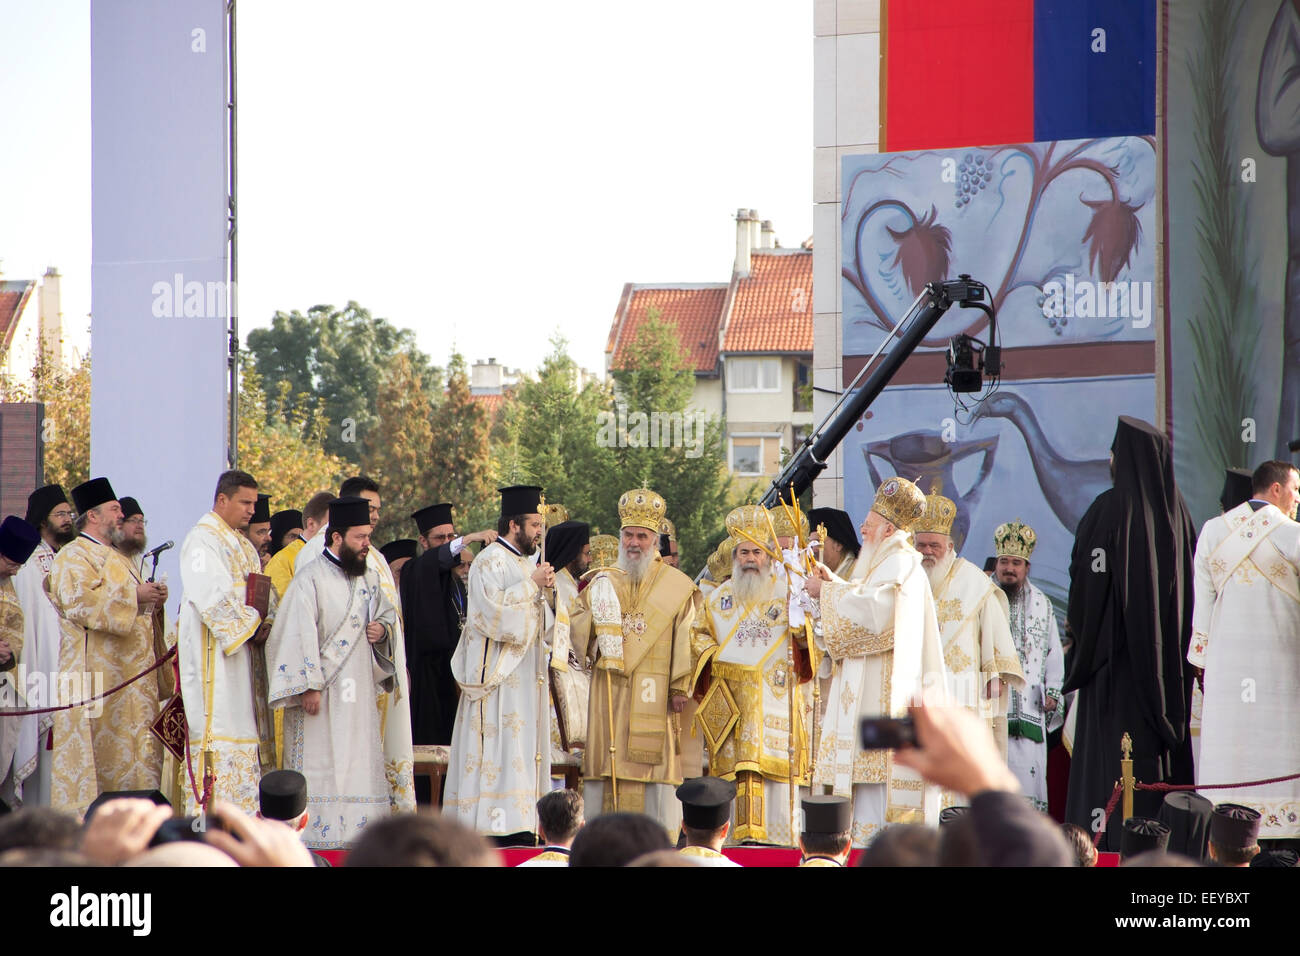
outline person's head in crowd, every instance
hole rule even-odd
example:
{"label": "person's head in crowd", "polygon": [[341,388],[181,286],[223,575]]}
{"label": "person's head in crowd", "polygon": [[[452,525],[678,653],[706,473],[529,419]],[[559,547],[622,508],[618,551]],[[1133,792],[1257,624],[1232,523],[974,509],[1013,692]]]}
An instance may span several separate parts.
{"label": "person's head in crowd", "polygon": [[302,511],[295,509],[283,509],[271,515],[270,529],[271,533],[270,550],[272,555],[277,553],[290,543],[296,537],[301,536],[304,530],[304,519]]}
{"label": "person's head in crowd", "polygon": [[370,547],[370,536],[373,526],[369,523],[375,511],[362,497],[338,497],[329,505],[329,523],[326,539],[326,548],[346,575],[350,577],[361,577],[365,574]]}
{"label": "person's head in crowd", "polygon": [[0,869],[12,867],[49,867],[66,868],[99,867],[100,863],[73,849],[44,847],[19,847],[0,853]]}
{"label": "person's head in crowd", "polygon": [[258,502],[257,483],[253,476],[241,470],[228,470],[219,476],[214,496],[213,511],[233,530],[243,533],[247,531]]}
{"label": "person's head in crowd", "polygon": [[1215,805],[1210,826],[1209,857],[1216,865],[1228,867],[1248,867],[1251,861],[1260,851],[1258,836],[1261,824],[1261,814],[1252,808],[1237,804],[1226,803]]}
{"label": "person's head in crowd", "polygon": [[500,865],[499,854],[483,837],[449,818],[436,813],[406,813],[379,820],[366,826],[345,861],[345,867],[494,867]]}
{"label": "person's head in crowd", "polygon": [[303,537],[308,540],[312,539],[328,522],[329,505],[338,497],[329,491],[320,491],[312,496],[303,508]]}
{"label": "person's head in crowd", "polygon": [[151,847],[125,861],[120,865],[128,867],[146,867],[181,868],[200,867],[206,868],[239,867],[238,863],[229,855],[216,847],[200,841],[177,841]]}
{"label": "person's head in crowd", "polygon": [[1143,817],[1131,817],[1123,822],[1120,857],[1122,863],[1129,858],[1152,851],[1166,852],[1171,832],[1169,827],[1155,819]]}
{"label": "person's head in crowd", "polygon": [[645,868],[658,868],[681,867],[693,868],[703,865],[694,858],[686,856],[675,850],[660,850],[644,854],[626,865],[630,867]]}
{"label": "person's head in crowd", "polygon": [[1061,825],[1061,831],[1070,845],[1075,856],[1076,866],[1081,867],[1095,867],[1098,859],[1098,852],[1090,836],[1086,830],[1078,825],[1069,823]]}
{"label": "person's head in crowd", "polygon": [[369,523],[372,527],[379,524],[381,511],[381,500],[378,484],[372,479],[364,475],[358,475],[345,480],[340,487],[338,498],[361,497],[367,502],[369,513]]}
{"label": "person's head in crowd", "polygon": [[400,585],[402,572],[405,566],[417,556],[417,542],[413,539],[397,539],[386,544],[379,549],[381,554],[387,562],[394,579]]}
{"label": "person's head in crowd", "polygon": [[803,827],[798,840],[803,858],[817,857],[831,859],[843,865],[849,857],[851,846],[852,805],[847,797],[815,794],[802,798]]}
{"label": "person's head in crowd", "polygon": [[417,524],[418,542],[423,549],[434,549],[455,539],[452,503],[443,502],[427,506],[418,510],[409,516]]}
{"label": "person's head in crowd", "polygon": [[860,550],[858,537],[848,513],[840,509],[826,508],[813,508],[806,513],[813,532],[821,526],[826,526],[826,539],[820,542],[821,550],[820,561],[832,570],[836,570],[849,557],[856,559]]}
{"label": "person's head in crowd", "polygon": [[570,867],[623,867],[645,854],[660,850],[671,849],[671,842],[663,826],[656,820],[644,814],[627,812],[606,813],[586,823],[574,840],[570,856]]}
{"label": "person's head in crowd", "polygon": [[1297,503],[1300,499],[1300,472],[1294,464],[1273,459],[1258,466],[1252,476],[1252,498],[1274,504],[1286,515],[1290,516],[1296,509]]}
{"label": "person's head in crowd", "polygon": [[935,829],[918,824],[892,824],[879,831],[859,857],[857,867],[931,867],[937,865],[939,840],[939,833]]}
{"label": "person's head in crowd", "polygon": [[263,566],[271,555],[271,538],[272,534],[271,525],[270,494],[259,493],[246,535],[257,551]]}
{"label": "person's head in crowd", "polygon": [[1281,867],[1292,868],[1300,866],[1300,853],[1294,850],[1280,849],[1276,850],[1265,850],[1256,855],[1249,863],[1249,867]]}
{"label": "person's head in crowd", "polygon": [[940,810],[936,865],[943,867],[977,867],[983,864],[977,835],[969,806],[953,806]]}
{"label": "person's head in crowd", "polygon": [[86,534],[102,544],[111,544],[112,531],[120,526],[122,517],[120,502],[107,477],[91,478],[71,491],[77,515],[74,522],[75,530]]}
{"label": "person's head in crowd", "polygon": [[277,770],[268,773],[261,778],[259,785],[259,818],[277,820],[289,826],[296,832],[301,832],[308,824],[307,799],[307,781],[303,774],[290,770]]}
{"label": "person's head in crowd", "polygon": [[19,848],[40,848],[62,850],[75,850],[79,843],[81,826],[74,816],[47,807],[27,806],[0,817],[0,853]]}
{"label": "person's head in crowd", "polygon": [[144,552],[147,546],[146,520],[140,504],[134,497],[124,496],[119,502],[122,512],[121,524],[110,532],[110,542],[114,548],[124,555],[134,558]]}
{"label": "person's head in crowd", "polygon": [[537,803],[538,823],[542,840],[547,846],[571,847],[574,839],[584,824],[584,807],[582,795],[575,790],[562,789],[546,793]]}
{"label": "person's head in crowd", "polygon": [[61,484],[50,484],[37,489],[29,495],[25,520],[38,529],[43,539],[55,550],[72,541],[77,533],[74,524],[75,512]]}
{"label": "person's head in crowd", "polygon": [[1191,858],[1159,849],[1151,849],[1129,857],[1121,857],[1121,866],[1128,867],[1167,868],[1192,867],[1198,867],[1202,865]]}
{"label": "person's head in crowd", "polygon": [[682,805],[682,828],[688,846],[704,847],[720,852],[730,830],[731,807],[737,792],[736,782],[710,776],[687,779],[676,788],[676,794]]}
{"label": "person's head in crowd", "polygon": [[38,531],[26,521],[14,515],[9,515],[0,524],[0,579],[9,578],[15,575],[27,561],[40,543],[40,536]]}

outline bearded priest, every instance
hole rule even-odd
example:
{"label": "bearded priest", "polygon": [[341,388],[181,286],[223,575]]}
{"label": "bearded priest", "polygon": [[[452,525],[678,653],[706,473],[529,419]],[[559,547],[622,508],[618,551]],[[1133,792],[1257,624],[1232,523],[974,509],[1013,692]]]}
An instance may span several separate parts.
{"label": "bearded priest", "polygon": [[947,693],[947,681],[931,591],[909,531],[925,512],[925,496],[912,482],[897,477],[883,481],[861,526],[862,546],[853,582],[841,580],[821,563],[805,582],[805,591],[820,602],[821,618],[817,643],[832,659],[825,722],[820,731],[813,786],[830,786],[835,795],[853,798],[852,843],[864,847],[886,823],[938,823],[940,791],[912,771],[893,764],[891,750],[862,750],[859,743],[859,727],[862,717],[906,717],[909,705],[921,692]]}
{"label": "bearded priest", "polygon": [[595,575],[581,596],[590,611],[598,649],[591,684],[587,746],[584,758],[584,801],[589,818],[616,810],[649,814],[675,836],[681,823],[681,806],[674,789],[683,782],[681,751],[681,714],[689,698],[691,673],[691,629],[700,601],[696,587],[686,574],[665,564],[656,554],[660,524],[667,510],[663,497],[645,488],[625,492],[617,503],[621,527],[618,564]]}
{"label": "bearded priest", "polygon": [[[812,675],[807,648],[796,645],[794,675],[788,662],[792,633],[788,624],[786,584],[776,574],[772,557],[777,545],[761,506],[747,505],[733,510],[725,521],[734,553],[732,579],[714,589],[697,621],[692,641],[695,695],[701,700],[697,718],[710,753],[709,774],[736,782],[736,797],[732,816],[731,837],[734,841],[794,845],[789,808],[790,765],[789,744],[791,713],[789,692]],[[807,785],[808,730],[801,701],[795,701],[795,786]]]}
{"label": "bearded priest", "polygon": [[1007,597],[978,566],[956,555],[951,532],[957,505],[939,492],[937,484],[926,498],[925,512],[912,529],[933,594],[945,659],[956,701],[981,717],[992,730],[1004,761],[1007,756],[1007,688],[1024,689],[1025,679],[1010,631]]}

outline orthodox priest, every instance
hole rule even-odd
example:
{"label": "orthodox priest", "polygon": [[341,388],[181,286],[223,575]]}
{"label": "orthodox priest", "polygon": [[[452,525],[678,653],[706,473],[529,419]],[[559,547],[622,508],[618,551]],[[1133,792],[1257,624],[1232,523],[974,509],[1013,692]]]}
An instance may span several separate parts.
{"label": "orthodox priest", "polygon": [[[266,620],[247,600],[249,574],[261,573],[260,558],[245,533],[257,503],[257,481],[247,472],[232,470],[219,475],[212,510],[200,518],[183,541],[180,559],[183,592],[178,628],[180,683],[188,730],[188,745],[194,765],[195,783],[200,787],[208,770],[214,775],[213,793],[252,814],[257,812],[261,769],[261,741],[255,710],[252,644],[265,642],[272,623],[277,598],[272,591]],[[185,787],[187,816],[197,812],[192,787]]]}
{"label": "orthodox priest", "polygon": [[[0,709],[22,708],[25,703],[23,690],[18,680],[18,665],[24,651],[24,632],[23,611],[12,579],[30,557],[40,540],[40,535],[32,525],[17,516],[7,516],[0,525]],[[15,793],[17,763],[15,759],[22,727],[20,718],[0,716],[0,803],[9,808],[15,808],[21,801],[21,783]]]}
{"label": "orthodox priest", "polygon": [[[1300,726],[1300,698],[1297,694],[1300,659],[1296,639],[1300,632],[1300,525],[1286,517],[1300,499],[1300,473],[1291,463],[1269,460],[1254,470],[1251,499],[1206,522],[1197,543],[1195,557],[1195,600],[1190,663],[1205,670],[1200,756],[1196,771],[1197,783],[1224,783],[1281,777],[1300,768],[1300,736],[1289,730]],[[1215,800],[1251,807],[1261,814],[1260,836],[1267,839],[1300,838],[1300,781],[1291,780],[1265,786],[1215,792]]]}
{"label": "orthodox priest", "polygon": [[909,530],[925,511],[925,496],[912,482],[897,477],[884,480],[861,527],[862,549],[853,581],[840,580],[822,565],[804,583],[810,596],[820,601],[821,631],[818,641],[833,663],[824,724],[820,730],[813,784],[830,786],[834,794],[853,799],[852,844],[864,847],[886,823],[938,823],[940,789],[925,783],[916,773],[893,763],[891,750],[862,750],[858,739],[862,717],[905,717],[912,699],[924,691],[947,692],[947,682],[932,594],[918,553],[912,546]]}
{"label": "orthodox priest", "polygon": [[682,783],[681,716],[690,694],[691,662],[691,629],[701,599],[689,576],[665,564],[657,555],[658,529],[667,509],[663,497],[643,487],[623,493],[618,502],[621,530],[617,565],[593,576],[583,594],[598,644],[589,705],[588,739],[584,759],[584,802],[590,818],[613,810],[645,813],[658,820],[672,835],[678,832],[682,811],[674,789]]}
{"label": "orthodox priest", "polygon": [[822,562],[843,580],[850,580],[860,549],[860,542],[849,515],[843,510],[826,507],[810,509],[806,515],[813,531],[822,526],[826,528],[826,540],[820,542]]}
{"label": "orthodox priest", "polygon": [[[1188,726],[1194,669],[1186,660],[1192,630],[1195,528],[1174,478],[1171,446],[1166,436],[1147,422],[1121,415],[1112,446],[1113,488],[1102,492],[1080,519],[1072,556],[1068,620],[1074,643],[1063,694],[1078,690],[1066,820],[1090,830],[1120,777],[1121,739],[1126,732],[1132,738],[1134,776],[1143,783],[1192,783],[1191,744]],[[1134,814],[1154,818],[1160,809],[1160,794],[1140,790],[1135,795]],[[1119,850],[1122,820],[1114,813],[1099,849]]]}
{"label": "orthodox priest", "polygon": [[[792,710],[789,695],[812,674],[806,647],[789,647],[794,637],[788,624],[786,584],[775,574],[771,554],[777,546],[761,506],[747,505],[733,510],[725,521],[734,547],[733,578],[713,590],[696,623],[692,643],[694,665],[693,688],[701,701],[697,718],[708,746],[710,774],[736,783],[736,796],[730,837],[735,841],[795,845],[790,816],[790,733],[794,733],[794,787],[807,786],[809,735],[801,699]],[[789,659],[792,649],[795,663],[792,671]]]}
{"label": "orthodox priest", "polygon": [[392,645],[396,633],[397,611],[383,592],[377,572],[366,565],[371,529],[368,502],[358,497],[336,499],[330,506],[326,549],[322,558],[295,575],[279,607],[266,647],[270,703],[284,710],[284,769],[301,772],[307,780],[309,822],[302,839],[314,850],[350,848],[368,822],[391,814],[379,711],[372,703],[378,693],[391,691],[396,684]]}
{"label": "orthodox priest", "polygon": [[471,829],[505,838],[536,831],[536,801],[550,789],[549,702],[546,679],[550,651],[546,640],[549,609],[544,591],[554,587],[554,573],[549,562],[534,566],[532,559],[542,539],[544,520],[540,510],[541,487],[513,486],[500,490],[501,506],[497,540],[483,549],[469,568],[468,616],[450,665],[461,692],[455,718],[443,806],[444,811]]}
{"label": "orthodox priest", "polygon": [[1022,690],[1026,682],[1010,631],[1007,597],[978,566],[956,555],[951,532],[957,506],[935,486],[926,498],[926,511],[911,529],[932,589],[946,665],[957,702],[982,718],[992,731],[1004,760],[1007,754],[1006,689]]}
{"label": "orthodox priest", "polygon": [[1011,634],[1025,674],[1025,687],[1011,689],[1007,720],[1009,737],[1007,763],[1020,782],[1022,791],[1038,811],[1048,812],[1047,767],[1047,735],[1062,726],[1064,715],[1061,688],[1064,677],[1064,656],[1055,614],[1050,599],[1029,580],[1030,557],[1036,545],[1036,535],[1032,528],[1017,519],[995,529],[996,581],[1008,599]]}
{"label": "orthodox priest", "polygon": [[[81,678],[65,697],[60,686],[60,704],[75,703],[114,688],[155,664],[152,607],[167,598],[166,585],[140,581],[128,558],[111,545],[121,538],[122,508],[107,478],[94,478],[73,489],[79,536],[59,551],[47,580],[48,597],[61,618],[60,674]],[[53,806],[81,816],[101,792],[117,790],[154,790],[161,784],[162,745],[150,729],[159,712],[158,683],[152,678],[132,683],[104,699],[54,713]]]}
{"label": "orthodox priest", "polygon": [[[29,496],[25,520],[39,530],[41,539],[32,555],[14,577],[13,583],[23,610],[24,653],[19,665],[19,685],[25,697],[26,707],[34,709],[49,707],[55,703],[61,634],[59,616],[50,602],[44,585],[57,551],[77,537],[73,522],[74,511],[62,487],[55,483],[38,489]],[[18,717],[21,726],[15,760],[14,790],[16,802],[36,806],[49,806],[51,798],[52,751],[49,746],[54,714],[46,713]]]}
{"label": "orthodox priest", "polygon": [[590,562],[590,527],[584,522],[568,520],[547,529],[545,558],[555,569],[555,600],[550,679],[552,698],[552,753],[572,752],[584,748],[587,735],[590,671],[585,662],[591,630],[590,613],[580,600],[581,580]]}

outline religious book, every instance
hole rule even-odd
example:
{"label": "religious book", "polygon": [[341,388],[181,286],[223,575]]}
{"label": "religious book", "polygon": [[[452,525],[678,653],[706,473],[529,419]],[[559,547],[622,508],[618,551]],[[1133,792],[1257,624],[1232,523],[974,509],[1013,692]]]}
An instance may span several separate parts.
{"label": "religious book", "polygon": [[272,585],[270,576],[258,573],[250,573],[247,578],[246,591],[246,605],[255,608],[264,620],[267,616],[269,609],[270,596]]}
{"label": "religious book", "polygon": [[181,695],[176,694],[162,710],[149,729],[160,739],[164,746],[178,761],[186,760],[186,744],[188,737],[188,729]]}

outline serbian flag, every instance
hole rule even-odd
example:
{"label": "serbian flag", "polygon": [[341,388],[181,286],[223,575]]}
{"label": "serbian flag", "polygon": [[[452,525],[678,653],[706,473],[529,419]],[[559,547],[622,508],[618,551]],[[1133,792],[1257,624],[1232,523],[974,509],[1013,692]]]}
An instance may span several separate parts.
{"label": "serbian flag", "polygon": [[1155,85],[1157,0],[883,0],[882,13],[884,87],[880,150],[891,152],[958,146],[1065,140],[1155,133]]}

